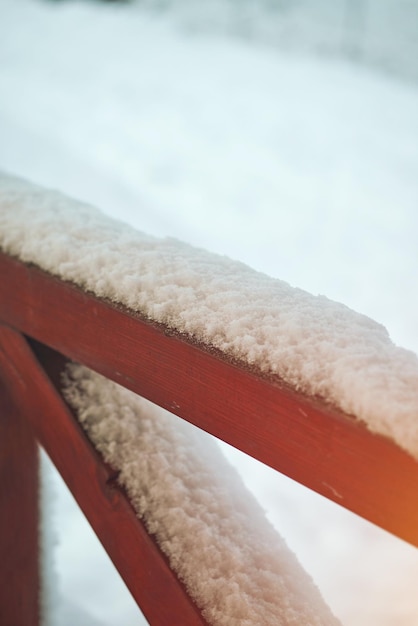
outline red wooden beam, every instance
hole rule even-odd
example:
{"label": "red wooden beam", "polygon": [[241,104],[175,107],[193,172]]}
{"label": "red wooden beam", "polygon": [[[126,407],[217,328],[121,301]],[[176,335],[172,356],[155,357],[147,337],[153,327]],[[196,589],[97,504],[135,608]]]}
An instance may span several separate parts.
{"label": "red wooden beam", "polygon": [[[116,484],[116,478],[111,468],[105,465],[99,455],[39,364],[25,339],[17,332],[3,325],[0,329],[0,379],[7,385],[14,404],[30,423],[37,438],[66,482],[68,486],[150,624],[157,626],[179,623],[185,626],[203,626],[207,624],[168,564],[167,560],[137,517],[126,495]],[[14,449],[15,466],[25,467],[26,461],[24,451]],[[19,622],[12,618],[0,622],[6,626],[28,626],[36,623],[29,620]],[[11,543],[8,564],[15,567],[15,550],[20,551],[16,543]],[[19,569],[15,569],[15,577],[20,575]],[[59,359],[52,366],[59,364]]]}
{"label": "red wooden beam", "polygon": [[232,363],[209,346],[199,346],[182,337],[170,335],[167,329],[148,322],[122,307],[99,299],[32,266],[28,266],[5,255],[0,255],[0,319],[67,356],[86,365],[202,428],[254,457],[413,544],[418,545],[418,508],[416,504],[418,489],[418,463],[391,441],[371,433],[360,423],[323,402],[295,392],[277,379],[268,379],[244,366]]}
{"label": "red wooden beam", "polygon": [[38,551],[39,547],[38,530],[38,447],[30,426],[22,417],[21,413],[12,401],[5,387],[5,381],[0,381],[0,624],[7,626],[39,626],[39,572]]}

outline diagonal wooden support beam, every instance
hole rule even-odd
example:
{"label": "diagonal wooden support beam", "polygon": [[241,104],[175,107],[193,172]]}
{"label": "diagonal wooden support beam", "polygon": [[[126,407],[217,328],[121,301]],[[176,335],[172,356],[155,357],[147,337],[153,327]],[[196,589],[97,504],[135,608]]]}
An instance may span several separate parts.
{"label": "diagonal wooden support beam", "polygon": [[[38,495],[38,447],[32,430],[8,392],[5,379],[0,379],[0,624],[18,626],[38,626],[40,617],[39,596],[40,584],[39,580]],[[0,362],[4,355],[0,351]]]}
{"label": "diagonal wooden support beam", "polygon": [[[147,619],[154,626],[166,626],[177,621],[186,626],[204,626],[206,622],[169,566],[166,559],[138,519],[126,496],[117,485],[111,468],[105,465],[86,437],[80,426],[42,368],[22,335],[6,326],[0,326],[0,381],[7,386],[14,406],[29,422],[38,440],[55,464]],[[0,623],[27,626],[33,622],[16,622],[12,620]],[[17,462],[25,464],[25,458],[16,451]],[[11,552],[9,566],[13,565],[14,552]]]}
{"label": "diagonal wooden support beam", "polygon": [[379,526],[418,546],[418,508],[415,503],[418,490],[418,463],[390,440],[372,433],[362,424],[318,399],[307,397],[290,389],[279,380],[263,378],[258,372],[228,361],[208,346],[196,345],[183,337],[168,335],[167,329],[147,322],[131,311],[93,296],[40,270],[0,253],[0,319],[30,336],[158,404]]}

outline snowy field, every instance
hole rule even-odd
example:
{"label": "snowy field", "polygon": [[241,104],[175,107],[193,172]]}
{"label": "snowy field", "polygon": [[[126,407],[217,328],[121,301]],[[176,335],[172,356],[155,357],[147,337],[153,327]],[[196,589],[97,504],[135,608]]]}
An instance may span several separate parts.
{"label": "snowy field", "polygon": [[[315,294],[322,293],[372,317],[387,327],[394,342],[418,352],[416,269],[418,260],[418,86],[341,60],[289,54],[263,44],[209,31],[197,33],[169,15],[152,15],[139,5],[111,6],[85,3],[0,0],[0,168],[88,201],[143,230],[158,235],[170,235],[238,259]],[[329,605],[346,626],[412,626],[418,622],[418,553],[409,546],[228,448],[228,455],[308,571],[313,575]],[[51,626],[83,626],[138,625],[144,623],[57,476],[48,471],[48,486],[57,496],[51,513],[57,542],[53,554],[58,575],[51,592],[55,612]]]}

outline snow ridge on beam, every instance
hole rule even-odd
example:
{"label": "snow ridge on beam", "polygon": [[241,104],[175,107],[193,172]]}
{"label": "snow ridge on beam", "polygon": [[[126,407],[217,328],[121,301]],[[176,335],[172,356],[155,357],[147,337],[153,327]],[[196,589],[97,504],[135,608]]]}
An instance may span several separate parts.
{"label": "snow ridge on beam", "polygon": [[98,210],[64,195],[0,173],[0,250],[41,268],[84,289],[136,312],[145,319],[164,326],[170,333],[178,333],[205,346],[218,350],[227,359],[237,360],[264,375],[271,375],[307,395],[316,396],[364,422],[370,430],[391,438],[418,460],[418,356],[393,344],[385,328],[373,320],[323,296],[316,296],[252,269],[244,264],[173,239],[152,237],[105,215]]}
{"label": "snow ridge on beam", "polygon": [[[10,328],[0,325],[0,379],[7,387],[13,402],[11,415],[16,414],[46,451],[68,486],[150,624],[157,626],[166,626],[172,622],[174,616],[181,616],[181,623],[188,626],[206,626],[206,622],[170,566],[161,551],[138,518],[128,498],[117,484],[114,471],[103,462],[99,454],[89,442],[82,429],[38,362],[24,337]],[[10,604],[9,592],[3,598],[2,593],[10,588],[10,581],[0,589],[0,615],[8,606],[13,615],[6,613],[10,618],[1,623],[23,626],[38,624],[38,615],[34,608],[37,604],[38,586],[33,584],[37,577],[37,560],[36,541],[29,562],[22,570],[15,558],[22,552],[20,544],[10,544],[8,558],[3,560],[3,570],[15,572],[20,578],[12,589],[19,589],[18,605]],[[19,537],[20,542],[28,533],[37,534],[37,525],[25,511],[26,499],[16,503],[16,527],[23,522],[29,527]],[[55,378],[64,360],[43,350],[44,364]],[[14,450],[14,462],[23,472],[31,470],[32,465],[26,466],[28,459],[21,457],[26,449]],[[31,516],[37,509],[36,471],[27,487],[32,487]],[[6,510],[10,510],[10,503],[17,500],[11,484],[4,487]],[[22,575],[28,571],[28,565],[35,574],[29,583]],[[7,527],[4,537],[9,539],[14,527]]]}
{"label": "snow ridge on beam", "polygon": [[39,269],[5,255],[0,255],[0,320],[154,402],[309,487],[413,544],[418,545],[418,511],[415,504],[418,485],[418,463],[392,441],[369,431],[359,422],[317,399],[295,392],[276,380],[265,378],[243,366],[230,362],[182,337],[170,336],[165,328],[148,322],[119,306],[100,299]]}

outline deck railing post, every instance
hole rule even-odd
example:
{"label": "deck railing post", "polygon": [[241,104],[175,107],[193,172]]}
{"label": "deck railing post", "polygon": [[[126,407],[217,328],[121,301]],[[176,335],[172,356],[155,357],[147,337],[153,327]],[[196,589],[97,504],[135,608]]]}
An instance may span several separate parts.
{"label": "deck railing post", "polygon": [[[25,337],[11,328],[0,324],[0,382],[6,383],[9,397],[13,399],[15,406],[9,404],[5,394],[3,426],[0,430],[0,469],[3,483],[11,483],[5,490],[0,501],[0,515],[7,513],[0,525],[0,569],[7,563],[0,579],[0,626],[36,626],[39,612],[37,605],[38,586],[37,561],[38,542],[37,531],[37,496],[36,473],[37,453],[32,432],[64,479],[149,623],[155,626],[167,626],[176,615],[184,626],[207,626],[206,621],[162,552],[137,515],[125,492],[118,486],[114,470],[104,463],[37,358]],[[62,357],[53,354],[48,364],[52,369],[51,378],[58,383],[61,368],[65,362]],[[3,591],[8,601],[10,585],[8,573],[13,567],[15,572],[13,597],[7,613],[2,614]],[[13,618],[17,610],[19,618]],[[20,416],[28,423],[22,423]]]}
{"label": "deck railing post", "polygon": [[4,626],[38,626],[40,622],[39,595],[40,579],[39,566],[38,509],[38,447],[29,425],[22,417],[10,399],[4,385],[0,379],[0,623]]}

